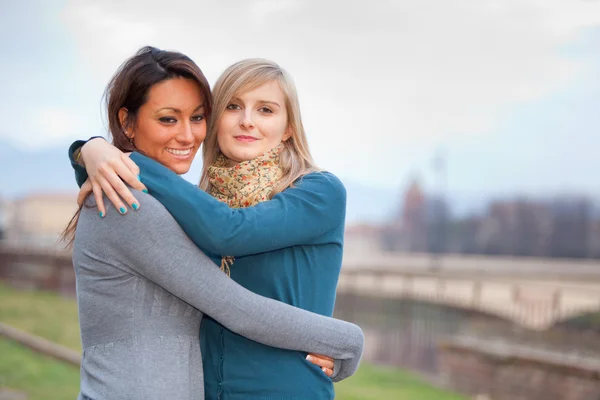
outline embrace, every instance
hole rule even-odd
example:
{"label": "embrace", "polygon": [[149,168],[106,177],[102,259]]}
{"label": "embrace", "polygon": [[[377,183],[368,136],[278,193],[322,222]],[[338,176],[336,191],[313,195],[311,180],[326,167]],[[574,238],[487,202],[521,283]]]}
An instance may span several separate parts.
{"label": "embrace", "polygon": [[[349,377],[357,370],[364,347],[363,331],[356,325],[332,318],[342,260],[346,194],[344,186],[334,175],[318,168],[312,159],[302,123],[297,93],[291,77],[274,62],[261,59],[242,60],[226,69],[211,90],[201,70],[187,55],[146,46],[121,65],[107,86],[105,94],[108,123],[112,144],[101,138],[74,142],[68,151],[80,189],[79,208],[63,235],[72,244],[83,351],[79,400],[159,399],[280,400],[334,399],[333,382]],[[203,169],[198,187],[178,176],[187,172],[202,143]]]}

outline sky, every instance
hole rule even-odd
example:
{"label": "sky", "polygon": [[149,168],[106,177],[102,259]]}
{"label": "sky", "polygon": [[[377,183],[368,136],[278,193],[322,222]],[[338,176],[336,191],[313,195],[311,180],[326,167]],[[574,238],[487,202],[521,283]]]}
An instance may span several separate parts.
{"label": "sky", "polygon": [[[101,100],[104,87],[120,64],[144,45],[180,51],[194,59],[212,84],[226,67],[242,58],[263,57],[277,62],[294,77],[299,93],[304,123],[314,157],[320,166],[367,187],[397,189],[416,176],[429,189],[465,194],[529,194],[584,193],[600,198],[600,184],[595,172],[600,170],[600,112],[600,0],[507,0],[319,1],[315,0],[201,1],[25,1],[0,4],[0,45],[2,49],[0,111],[0,140],[27,151],[67,145],[73,140],[106,133]],[[436,175],[433,160],[436,154],[444,156],[445,174]]]}

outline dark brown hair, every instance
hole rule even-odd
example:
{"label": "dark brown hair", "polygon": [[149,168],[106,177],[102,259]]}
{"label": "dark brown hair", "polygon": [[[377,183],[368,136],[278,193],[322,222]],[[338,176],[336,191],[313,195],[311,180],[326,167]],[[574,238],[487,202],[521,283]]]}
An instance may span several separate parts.
{"label": "dark brown hair", "polygon": [[[112,138],[112,144],[120,150],[125,152],[136,151],[135,147],[130,141],[125,132],[126,128],[134,128],[139,110],[147,101],[150,90],[156,84],[174,78],[182,78],[189,79],[197,83],[203,94],[207,123],[209,122],[212,109],[212,96],[209,83],[199,67],[188,57],[181,53],[162,50],[149,46],[140,49],[136,54],[121,65],[106,87],[104,97],[107,115],[109,132]],[[72,247],[76,228],[82,206],[78,210],[72,218],[62,234],[62,241],[66,242],[68,247]],[[119,117],[119,111],[123,108],[127,109],[127,118],[122,126]]]}

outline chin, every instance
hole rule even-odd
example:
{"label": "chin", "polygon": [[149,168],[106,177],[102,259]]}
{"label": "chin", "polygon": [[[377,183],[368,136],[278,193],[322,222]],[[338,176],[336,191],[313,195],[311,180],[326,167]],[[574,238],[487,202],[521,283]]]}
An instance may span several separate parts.
{"label": "chin", "polygon": [[260,151],[249,151],[245,149],[244,150],[246,151],[239,151],[234,153],[232,158],[238,160],[238,162],[242,162],[249,161],[257,157],[262,154]]}
{"label": "chin", "polygon": [[187,173],[190,169],[191,168],[191,164],[182,165],[180,164],[176,164],[172,165],[166,165],[167,169],[168,168],[177,174],[180,175]]}

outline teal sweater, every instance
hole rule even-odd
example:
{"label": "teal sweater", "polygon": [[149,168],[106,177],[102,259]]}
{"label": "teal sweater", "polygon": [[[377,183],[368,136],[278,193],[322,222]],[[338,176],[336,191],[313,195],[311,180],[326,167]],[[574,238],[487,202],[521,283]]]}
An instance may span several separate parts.
{"label": "teal sweater", "polygon": [[[334,308],[336,288],[341,266],[346,198],[346,192],[341,182],[331,173],[312,173],[298,180],[294,186],[274,196],[272,200],[248,208],[233,209],[204,192],[155,161],[134,152],[130,157],[140,168],[141,179],[151,194],[165,206],[195,243],[219,265],[221,255],[234,255],[235,261],[231,268],[231,278],[256,293],[323,315],[331,316]],[[260,344],[233,333],[209,317],[204,317],[201,327],[201,336],[206,399],[239,400],[283,400],[334,399],[333,382],[318,367],[306,362],[304,353],[274,348]],[[84,170],[75,168],[78,182],[85,181]]]}

